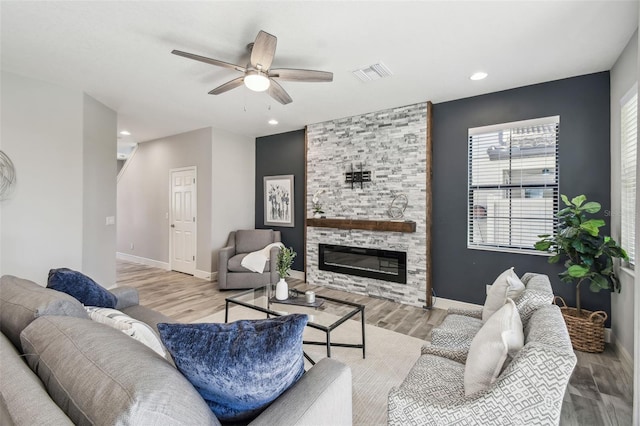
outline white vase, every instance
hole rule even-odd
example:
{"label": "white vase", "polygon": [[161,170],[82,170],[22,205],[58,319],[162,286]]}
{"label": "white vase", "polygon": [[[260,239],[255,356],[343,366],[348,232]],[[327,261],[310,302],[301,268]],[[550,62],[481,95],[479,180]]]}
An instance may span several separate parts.
{"label": "white vase", "polygon": [[316,218],[321,218],[322,214],[321,216],[321,213],[314,213],[313,217]]}
{"label": "white vase", "polygon": [[288,297],[288,285],[284,278],[280,278],[280,279],[276,285],[276,291],[275,298],[278,300],[286,300]]}

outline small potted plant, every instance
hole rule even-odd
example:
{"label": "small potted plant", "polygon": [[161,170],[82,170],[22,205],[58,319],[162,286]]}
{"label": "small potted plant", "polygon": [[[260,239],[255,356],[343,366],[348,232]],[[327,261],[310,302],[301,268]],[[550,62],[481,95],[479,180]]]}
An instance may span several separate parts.
{"label": "small potted plant", "polygon": [[596,202],[587,202],[585,195],[580,195],[569,201],[567,195],[561,195],[562,200],[567,207],[557,212],[558,223],[556,235],[538,235],[542,239],[534,244],[537,250],[550,252],[555,254],[549,259],[549,263],[556,263],[563,259],[565,270],[559,274],[561,281],[574,284],[576,289],[576,308],[567,308],[562,299],[564,306],[562,311],[574,348],[588,352],[601,352],[604,348],[604,323],[607,314],[601,311],[591,312],[582,309],[580,295],[582,285],[588,283],[591,291],[596,292],[607,290],[607,297],[611,291],[620,291],[620,283],[614,272],[613,258],[629,259],[626,252],[611,237],[600,235],[600,228],[605,225],[604,219],[588,218],[586,214],[595,214],[601,210],[601,205]]}
{"label": "small potted plant", "polygon": [[277,269],[280,279],[276,286],[276,294],[275,296],[277,300],[286,300],[288,297],[288,285],[284,278],[289,276],[289,272],[293,263],[293,261],[297,254],[292,247],[281,247],[281,248],[278,254],[277,263]]}
{"label": "small potted plant", "polygon": [[320,195],[324,193],[325,191],[324,189],[320,189],[315,192],[312,198],[312,209],[313,207],[314,218],[320,218],[324,212],[322,209],[322,205],[320,201]]}

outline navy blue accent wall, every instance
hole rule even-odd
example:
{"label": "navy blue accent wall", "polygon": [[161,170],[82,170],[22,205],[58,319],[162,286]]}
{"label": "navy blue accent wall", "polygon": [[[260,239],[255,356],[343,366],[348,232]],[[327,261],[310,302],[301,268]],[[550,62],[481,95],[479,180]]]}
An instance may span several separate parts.
{"label": "navy blue accent wall", "polygon": [[[256,138],[256,174],[255,224],[255,229],[269,228],[281,231],[283,244],[294,249],[297,254],[291,269],[304,272],[304,242],[305,208],[304,190],[305,186],[305,129],[296,131]],[[277,227],[264,225],[264,189],[263,180],[264,176],[287,175],[294,174],[294,227]]]}
{"label": "navy blue accent wall", "polygon": [[[563,297],[569,306],[575,306],[575,291],[573,286],[561,282],[557,275],[562,270],[562,266],[547,264],[547,257],[532,255],[514,254],[467,249],[467,137],[469,128],[548,116],[560,115],[559,148],[560,192],[571,197],[584,193],[589,200],[601,202],[603,219],[605,210],[610,210],[610,91],[609,72],[597,73],[436,104],[433,111],[433,286],[437,296],[483,305],[485,297],[485,285],[491,284],[498,274],[513,265],[518,275],[528,272],[546,273],[550,276],[555,294]],[[592,294],[586,285],[582,295],[583,308],[594,310],[604,310],[610,317],[610,298],[607,293]],[[608,235],[610,231],[608,222],[604,232]]]}

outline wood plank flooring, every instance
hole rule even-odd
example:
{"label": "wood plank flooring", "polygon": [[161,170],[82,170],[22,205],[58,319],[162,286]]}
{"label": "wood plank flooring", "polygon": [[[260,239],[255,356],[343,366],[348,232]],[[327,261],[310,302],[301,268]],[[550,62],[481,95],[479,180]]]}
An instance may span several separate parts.
{"label": "wood plank flooring", "polygon": [[[564,398],[560,424],[564,426],[626,426],[632,423],[633,378],[631,372],[625,369],[611,346],[607,345],[603,354],[592,354],[576,351],[578,362],[571,379]],[[117,260],[117,286],[131,286],[139,289],[140,303],[182,322],[189,322],[223,310],[225,306],[225,298],[240,291],[220,291],[214,283],[177,272],[167,271],[139,264]],[[290,285],[301,290],[312,289],[319,295],[339,298],[365,305],[365,321],[369,324],[425,340],[430,340],[432,329],[445,319],[446,311],[439,309],[426,310],[389,301],[320,287],[313,287],[299,280],[289,280]]]}
{"label": "wood plank flooring", "polygon": [[[133,286],[139,290],[140,304],[147,306],[181,322],[190,322],[225,309],[225,298],[243,291],[226,290],[221,292],[215,283],[177,272],[163,270],[135,263],[117,260],[117,286]],[[430,340],[431,330],[443,320],[447,311],[440,309],[426,310],[396,303],[387,300],[352,294],[327,288],[307,285],[301,280],[287,279],[291,286],[304,291],[311,289],[321,296],[333,297],[365,305],[365,319],[366,323],[425,340]]]}

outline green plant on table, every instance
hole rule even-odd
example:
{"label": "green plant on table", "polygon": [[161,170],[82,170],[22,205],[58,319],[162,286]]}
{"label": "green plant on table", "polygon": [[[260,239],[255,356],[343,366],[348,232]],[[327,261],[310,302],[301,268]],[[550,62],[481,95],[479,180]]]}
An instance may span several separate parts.
{"label": "green plant on table", "polygon": [[289,275],[289,271],[297,254],[292,247],[281,247],[281,248],[278,254],[277,263],[277,267],[278,273],[280,278],[283,279]]}
{"label": "green plant on table", "polygon": [[590,218],[586,214],[595,214],[601,210],[601,205],[596,202],[586,202],[586,196],[582,195],[577,196],[570,201],[566,195],[561,195],[562,200],[567,207],[559,211],[556,215],[558,220],[557,231],[555,235],[539,235],[540,241],[535,243],[535,249],[554,253],[548,263],[556,263],[564,259],[565,270],[558,275],[562,281],[568,283],[574,283],[576,288],[576,301],[577,315],[581,316],[580,290],[583,283],[589,282],[590,291],[597,292],[604,289],[620,292],[620,283],[614,272],[613,258],[629,259],[626,253],[611,237],[600,235],[600,228],[605,225],[604,219]]}

